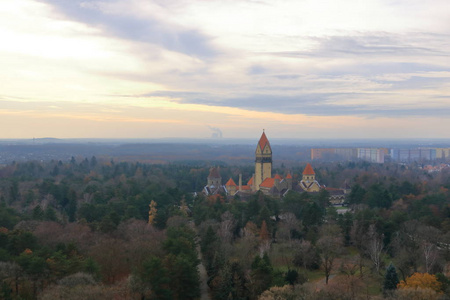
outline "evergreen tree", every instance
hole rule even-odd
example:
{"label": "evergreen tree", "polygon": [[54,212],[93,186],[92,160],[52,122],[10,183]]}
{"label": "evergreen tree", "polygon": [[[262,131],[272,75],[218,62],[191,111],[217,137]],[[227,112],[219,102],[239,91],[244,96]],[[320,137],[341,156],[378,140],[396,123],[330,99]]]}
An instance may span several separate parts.
{"label": "evergreen tree", "polygon": [[45,211],[44,213],[45,215],[45,220],[52,221],[57,221],[56,211],[50,206],[48,206]]}
{"label": "evergreen tree", "polygon": [[399,284],[399,279],[395,268],[393,264],[391,263],[388,267],[386,271],[386,272],[383,285],[383,290],[385,294],[386,294],[396,289],[397,289],[397,285]]}
{"label": "evergreen tree", "polygon": [[44,212],[41,207],[42,206],[38,205],[33,209],[32,216],[32,218],[35,220],[43,220],[44,218]]}
{"label": "evergreen tree", "polygon": [[330,196],[329,192],[325,189],[321,189],[316,197],[318,204],[322,207],[328,207],[330,204],[330,200],[329,202]]}
{"label": "evergreen tree", "polygon": [[70,199],[66,209],[67,214],[69,218],[69,222],[74,222],[76,219],[77,203],[76,199]]}
{"label": "evergreen tree", "polygon": [[161,260],[157,257],[153,257],[143,263],[143,269],[140,275],[141,275],[142,280],[150,285],[152,293],[151,299],[172,299],[172,293],[169,288],[170,282],[167,269],[163,265]]}
{"label": "evergreen tree", "polygon": [[92,275],[94,278],[98,279],[100,276],[100,267],[98,263],[92,258],[91,257],[87,257],[83,264],[83,268],[84,272],[85,272]]}
{"label": "evergreen tree", "polygon": [[209,226],[204,237],[202,239],[200,243],[201,249],[205,263],[205,266],[209,275],[211,276],[212,272],[216,272],[217,271],[215,267],[215,261],[218,245],[217,243],[218,239],[216,234],[212,228],[213,227]]}
{"label": "evergreen tree", "polygon": [[233,286],[233,281],[231,267],[229,264],[225,264],[223,268],[219,271],[217,275],[214,279],[212,283],[213,287],[213,291],[214,299],[219,300],[225,300],[229,299],[230,294],[232,294]]}
{"label": "evergreen tree", "polygon": [[366,193],[366,190],[358,184],[355,184],[352,188],[350,194],[349,193],[348,200],[349,204],[358,204],[362,202]]}
{"label": "evergreen tree", "polygon": [[255,298],[271,286],[273,279],[273,269],[269,258],[266,252],[262,257],[256,256],[251,266],[251,275],[250,273],[251,281],[251,285],[249,285],[249,289],[250,289],[253,297]]}
{"label": "evergreen tree", "polygon": [[298,279],[298,275],[299,275],[297,271],[292,269],[289,269],[287,273],[285,275],[285,281],[289,283],[290,285],[294,285],[297,281]]}
{"label": "evergreen tree", "polygon": [[165,259],[165,265],[168,271],[168,274],[171,290],[173,293],[173,299],[180,300],[189,300],[198,299],[200,296],[200,278],[197,267],[197,264],[192,262],[189,258],[184,255],[178,255],[168,254]]}
{"label": "evergreen tree", "polygon": [[324,212],[323,208],[321,208],[318,204],[314,202],[310,202],[305,206],[303,214],[303,224],[308,228],[312,226],[319,225],[323,222]]}
{"label": "evergreen tree", "polygon": [[271,224],[271,218],[270,220],[271,215],[272,215],[270,211],[266,205],[264,205],[259,212],[259,224],[262,224],[264,221],[269,228]]}
{"label": "evergreen tree", "polygon": [[90,161],[90,167],[93,168],[97,165],[97,160],[95,156],[92,156],[91,160]]}

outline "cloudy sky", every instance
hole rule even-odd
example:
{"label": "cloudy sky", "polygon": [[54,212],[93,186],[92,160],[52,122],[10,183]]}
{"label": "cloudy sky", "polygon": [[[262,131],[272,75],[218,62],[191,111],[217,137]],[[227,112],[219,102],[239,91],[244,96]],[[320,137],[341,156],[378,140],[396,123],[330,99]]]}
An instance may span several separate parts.
{"label": "cloudy sky", "polygon": [[219,129],[225,138],[257,138],[265,127],[268,137],[293,138],[450,138],[450,4],[445,0],[188,0],[0,0],[0,138],[56,137],[61,138],[156,138],[167,137],[206,138]]}

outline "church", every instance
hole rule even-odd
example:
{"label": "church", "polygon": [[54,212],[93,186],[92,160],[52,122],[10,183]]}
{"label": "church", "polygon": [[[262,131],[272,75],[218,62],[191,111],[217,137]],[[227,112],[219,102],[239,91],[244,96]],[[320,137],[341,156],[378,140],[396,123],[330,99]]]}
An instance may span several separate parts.
{"label": "church", "polygon": [[222,179],[220,175],[220,169],[215,167],[211,168],[207,180],[207,184],[202,191],[206,196],[219,195],[233,196],[238,195],[242,197],[253,194],[260,191],[267,195],[278,197],[283,197],[290,189],[299,192],[319,192],[322,187],[315,178],[315,173],[311,165],[308,163],[303,171],[301,181],[295,181],[289,172],[284,177],[278,174],[272,175],[272,150],[268,139],[264,130],[257,144],[255,152],[255,172],[244,186],[242,182],[242,174],[239,175],[238,184],[231,178],[222,186]]}

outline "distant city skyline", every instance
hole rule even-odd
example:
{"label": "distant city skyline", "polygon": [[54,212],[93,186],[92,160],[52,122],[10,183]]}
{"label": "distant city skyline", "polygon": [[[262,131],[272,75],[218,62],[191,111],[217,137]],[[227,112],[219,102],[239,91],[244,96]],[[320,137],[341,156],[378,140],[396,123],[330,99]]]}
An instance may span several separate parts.
{"label": "distant city skyline", "polygon": [[447,0],[418,1],[369,0],[365,1],[331,0],[327,1],[303,0],[266,1],[262,0],[209,1],[195,0],[69,0],[15,0],[2,2],[0,24],[0,139],[41,138],[258,138],[264,127],[269,138],[315,139],[322,138],[450,138],[450,7]]}

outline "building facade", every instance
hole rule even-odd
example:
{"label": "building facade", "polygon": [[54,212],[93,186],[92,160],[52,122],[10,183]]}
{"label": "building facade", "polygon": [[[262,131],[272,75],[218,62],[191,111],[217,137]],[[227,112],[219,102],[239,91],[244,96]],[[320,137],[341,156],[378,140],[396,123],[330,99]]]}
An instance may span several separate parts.
{"label": "building facade", "polygon": [[431,161],[436,159],[436,149],[391,149],[391,159],[395,161],[403,162],[424,161]]}
{"label": "building facade", "polygon": [[378,148],[357,148],[357,159],[375,163],[384,163],[385,159],[385,153],[384,149]]}

